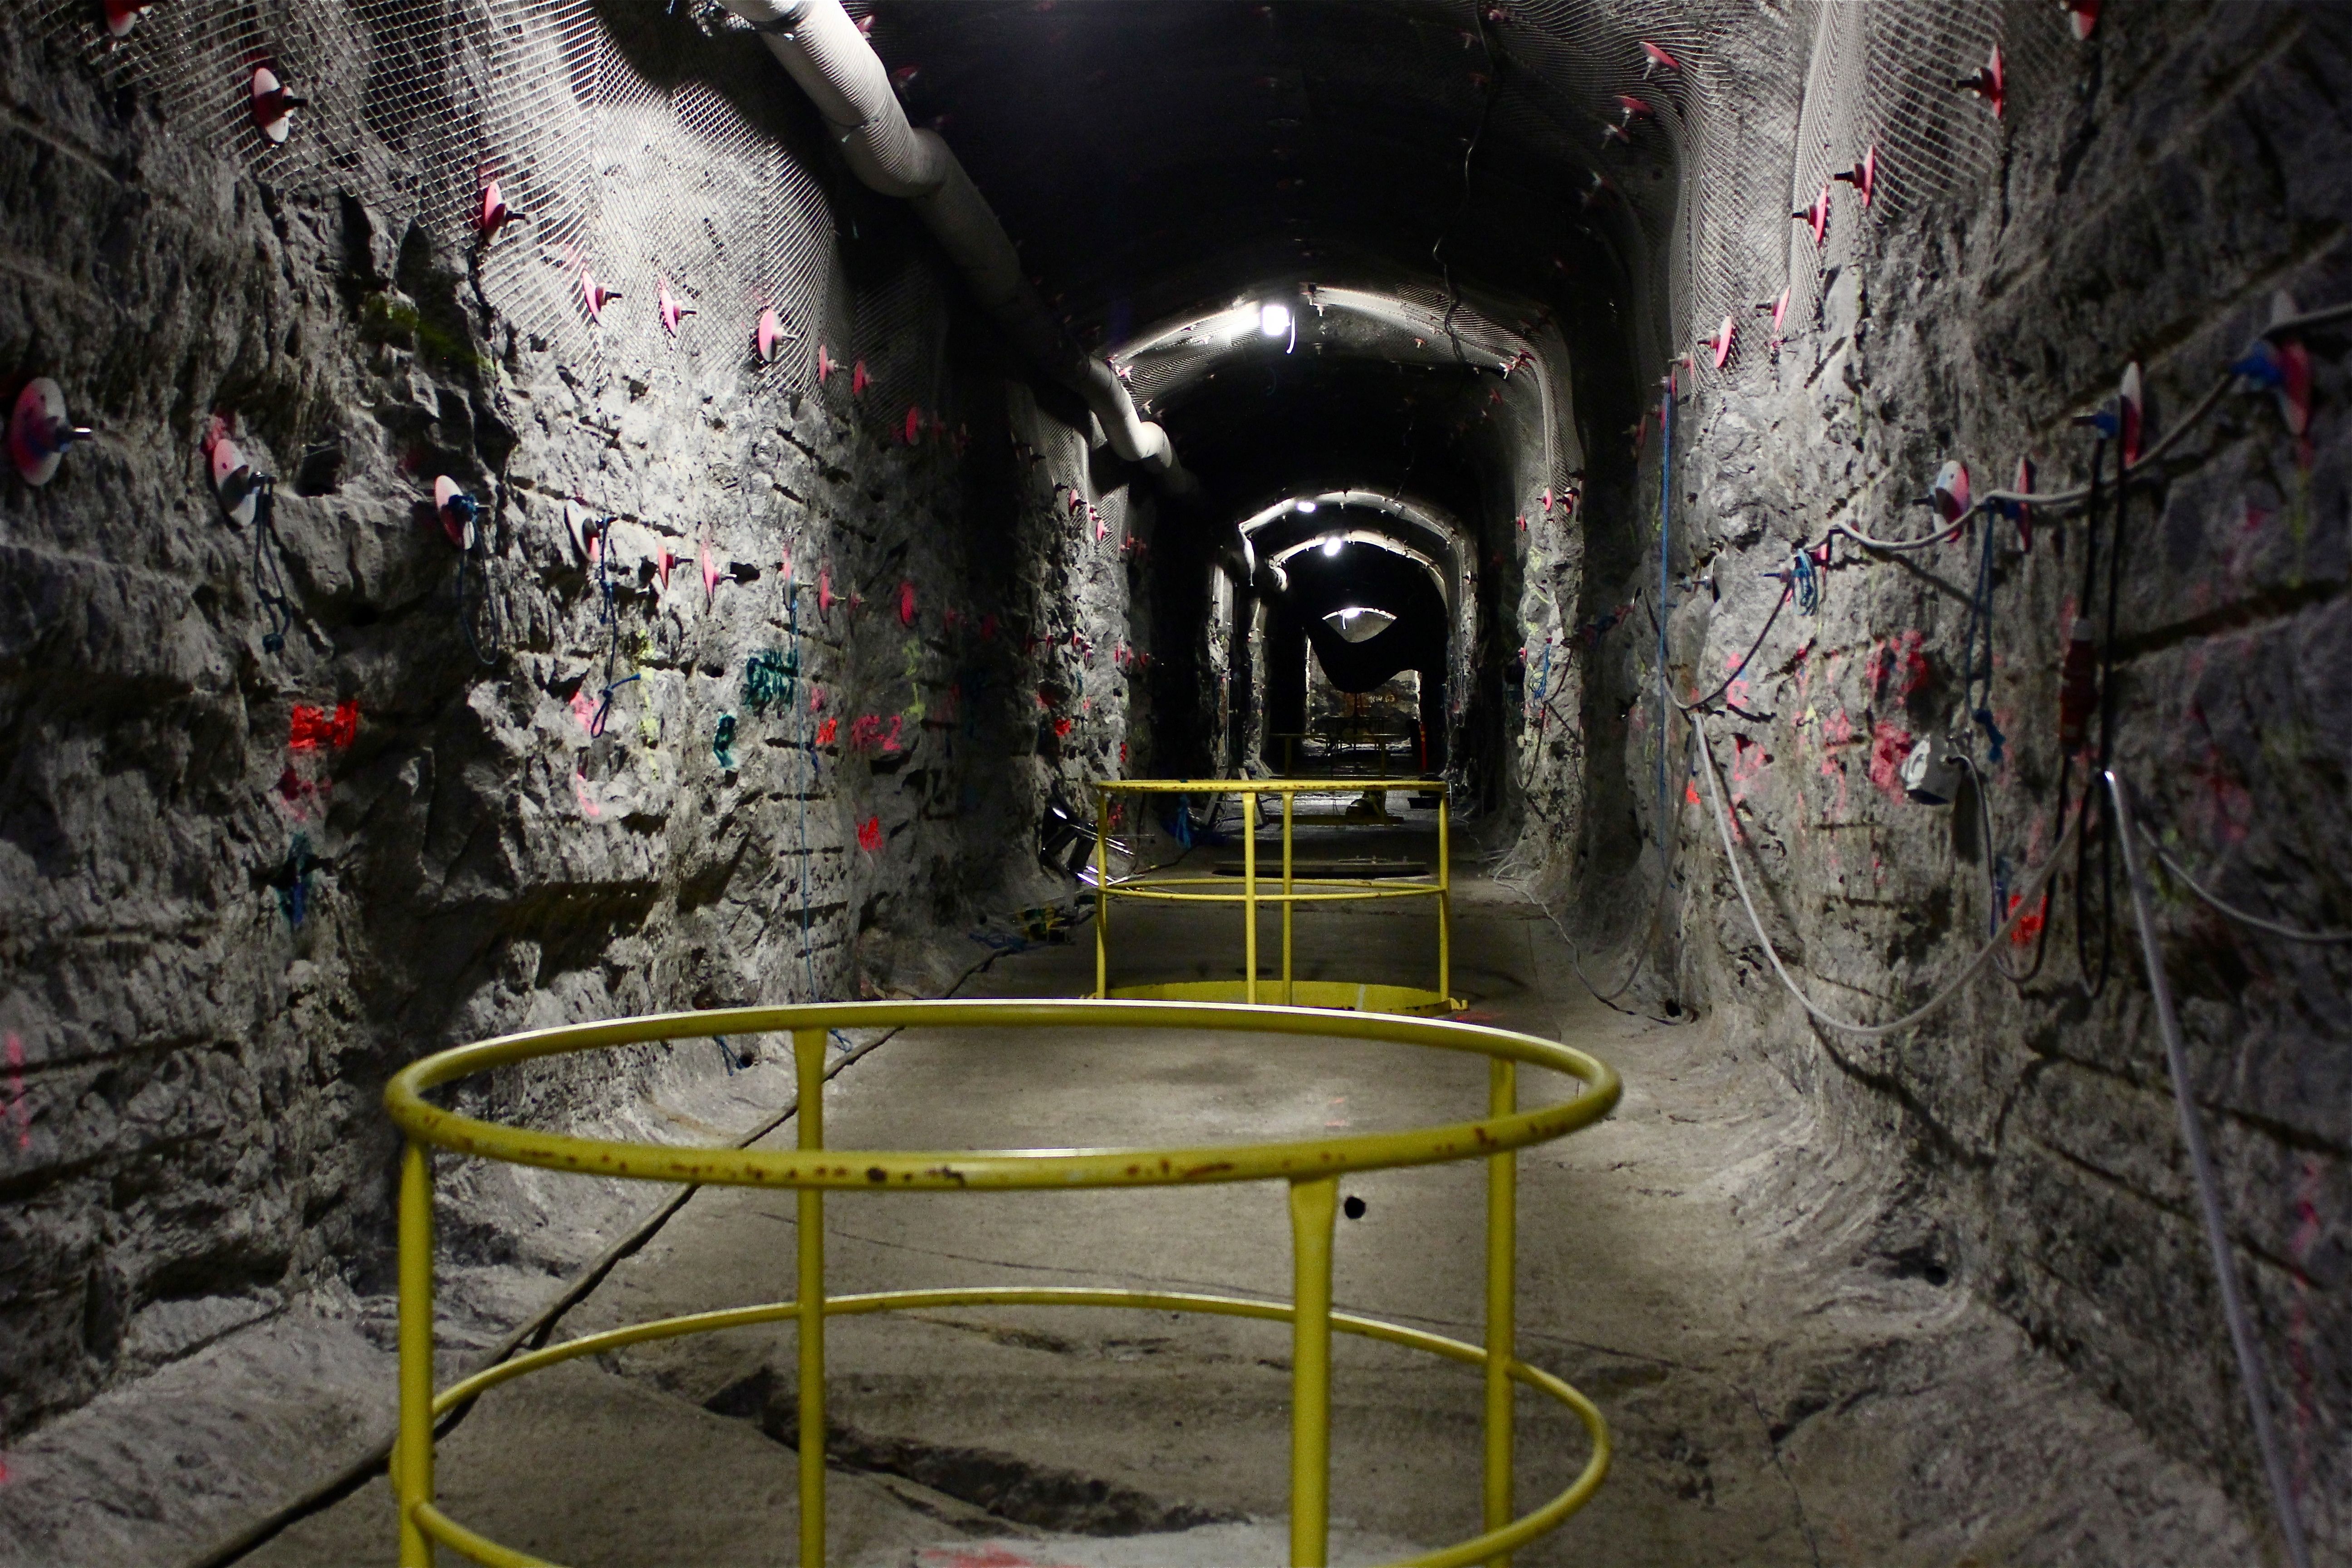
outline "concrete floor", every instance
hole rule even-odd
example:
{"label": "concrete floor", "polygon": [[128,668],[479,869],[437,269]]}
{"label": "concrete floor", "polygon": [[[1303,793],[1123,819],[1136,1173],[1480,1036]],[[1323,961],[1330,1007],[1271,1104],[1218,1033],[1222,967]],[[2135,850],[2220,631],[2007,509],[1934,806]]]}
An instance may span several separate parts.
{"label": "concrete floor", "polygon": [[[1480,1019],[1565,1039],[1612,1060],[1627,1085],[1614,1119],[1522,1157],[1521,1350],[1597,1400],[1618,1435],[1617,1466],[1592,1505],[1519,1562],[1618,1565],[2197,1564],[2257,1559],[2212,1485],[2158,1456],[2129,1424],[2030,1350],[2007,1321],[1875,1251],[1874,1187],[1759,1057],[1705,1024],[1666,1027],[1587,1000],[1549,924],[1513,893],[1457,866],[1456,985]],[[842,1321],[830,1337],[835,1563],[934,1568],[1283,1562],[1287,1330],[1160,1313],[972,1310]],[[759,1330],[643,1348],[516,1384],[489,1396],[441,1450],[446,1505],[502,1542],[580,1567],[783,1564],[795,1559],[793,1453],[792,1333]],[[826,1110],[835,1146],[1022,1146],[1297,1137],[1468,1115],[1483,1101],[1482,1064],[1406,1050],[1189,1035],[1027,1038],[945,1031],[903,1035],[835,1079]],[[1118,1194],[845,1195],[831,1202],[827,1238],[834,1290],[975,1283],[1139,1284],[1286,1296],[1287,1236],[1282,1191],[1255,1185]],[[1474,1372],[1342,1337],[1338,1350],[1334,1456],[1335,1562],[1372,1563],[1475,1533],[1477,1384]],[[1469,1166],[1366,1175],[1344,1184],[1369,1207],[1339,1228],[1336,1293],[1342,1307],[1477,1339],[1482,1184]],[[706,1190],[566,1321],[565,1332],[792,1295],[795,1225],[791,1194]],[[1430,918],[1403,904],[1340,906],[1298,917],[1302,974],[1428,984]],[[1234,917],[1118,911],[1122,979],[1193,978],[1232,962]],[[247,1558],[257,1568],[389,1563],[392,1510],[380,1481]],[[1564,1485],[1586,1453],[1566,1412],[1520,1395],[1521,1505]],[[1092,986],[1091,934],[1005,959],[971,993],[1078,995]],[[1313,853],[1429,853],[1426,838],[1331,832],[1301,837]]]}

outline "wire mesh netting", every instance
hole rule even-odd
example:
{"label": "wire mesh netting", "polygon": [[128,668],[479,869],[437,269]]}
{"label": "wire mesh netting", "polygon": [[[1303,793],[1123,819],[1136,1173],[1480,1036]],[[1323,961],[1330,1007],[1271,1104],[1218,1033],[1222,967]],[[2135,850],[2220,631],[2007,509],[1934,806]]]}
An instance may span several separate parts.
{"label": "wire mesh netting", "polygon": [[[173,133],[224,149],[260,177],[283,189],[344,189],[396,219],[423,223],[447,254],[473,259],[485,298],[514,333],[582,363],[631,363],[667,351],[674,329],[740,348],[749,363],[762,311],[774,312],[773,357],[758,374],[781,387],[808,383],[831,292],[834,219],[806,156],[693,74],[657,87],[621,47],[590,0],[350,0],[337,6],[296,0],[170,0],[141,18],[124,38],[109,38],[97,0],[37,0],[36,30],[77,53],[110,85],[143,91]],[[298,100],[283,142],[263,133],[254,74],[265,68]],[[492,191],[507,211],[488,224]]]}
{"label": "wire mesh netting", "polygon": [[[835,293],[833,218],[806,152],[700,76],[698,67],[653,73],[614,37],[613,8],[581,0],[163,0],[119,41],[108,37],[99,0],[32,0],[33,25],[112,83],[143,90],[174,132],[225,149],[276,185],[344,188],[390,213],[421,220],[452,253],[474,256],[485,296],[514,331],[589,363],[640,360],[669,350],[665,295],[701,342],[751,344],[761,311],[773,310],[780,353],[766,377],[795,387],[811,379]],[[1492,126],[1557,170],[1584,171],[1584,187],[1552,194],[1587,212],[1626,254],[1638,353],[1651,365],[1691,353],[1703,376],[1714,369],[1699,345],[1732,320],[1735,361],[1771,334],[1758,314],[1783,296],[1788,331],[1812,320],[1823,271],[1853,257],[1869,226],[1919,214],[1994,168],[2003,130],[1987,97],[1957,89],[2002,48],[2011,97],[2045,104],[2073,56],[2060,9],[2030,0],[1800,0],[1784,9],[1738,0],[1519,0],[1486,6],[1404,0],[1425,82],[1454,83],[1482,39],[1497,62]],[[882,268],[873,298],[839,301],[834,359],[863,358],[888,402],[923,404],[935,398],[943,309],[936,293],[894,266]],[[755,49],[737,23],[692,0],[646,16]],[[303,100],[282,143],[264,133],[255,95],[273,78]],[[483,233],[484,193],[495,182],[512,219]],[[1834,177],[1873,159],[1872,199]],[[1790,220],[1821,203],[1827,224]]]}

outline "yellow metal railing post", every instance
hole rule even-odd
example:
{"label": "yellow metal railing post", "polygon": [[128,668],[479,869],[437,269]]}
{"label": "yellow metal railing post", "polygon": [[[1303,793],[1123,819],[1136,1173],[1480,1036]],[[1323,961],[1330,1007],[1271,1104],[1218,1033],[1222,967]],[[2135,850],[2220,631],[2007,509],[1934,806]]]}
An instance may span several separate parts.
{"label": "yellow metal railing post", "polygon": [[[823,1191],[809,1185],[797,1194],[798,1464],[801,1568],[821,1568],[825,1560],[825,1520],[824,1261]],[[826,1029],[797,1029],[793,1036],[798,1089],[796,1114],[799,1148],[807,1152],[824,1148],[823,1108]]]}
{"label": "yellow metal railing post", "polygon": [[1294,1004],[1293,977],[1293,824],[1296,792],[1285,791],[1283,795],[1283,835],[1282,856],[1283,880],[1282,938],[1283,1001],[1286,1005]]}
{"label": "yellow metal railing post", "polygon": [[1243,828],[1244,840],[1245,976],[1244,997],[1248,1004],[1256,1005],[1258,971],[1257,882],[1255,842],[1257,794],[1254,791],[1244,791],[1243,795]]}
{"label": "yellow metal railing post", "polygon": [[1441,1004],[1450,1006],[1450,836],[1448,791],[1442,783],[1439,787],[1438,817],[1438,946],[1439,950],[1437,992]]}
{"label": "yellow metal railing post", "polygon": [[1294,1181],[1289,1188],[1294,1247],[1294,1321],[1290,1563],[1293,1568],[1325,1568],[1328,1551],[1333,1232],[1337,1205],[1337,1178]]}
{"label": "yellow metal railing post", "polygon": [[411,1137],[404,1149],[399,1191],[397,1283],[398,1420],[394,1470],[398,1506],[399,1568],[434,1568],[434,1549],[414,1510],[434,1501],[433,1384],[434,1381],[434,1237],[431,1152],[429,1146]]}
{"label": "yellow metal railing post", "polygon": [[[1495,1154],[1488,1158],[1485,1392],[1484,1526],[1490,1531],[1508,1524],[1514,1517],[1514,1396],[1510,1370],[1515,1354],[1516,1151]],[[1490,1117],[1500,1119],[1516,1113],[1516,1062],[1490,1058]],[[1489,1568],[1509,1568],[1508,1553],[1488,1559]]]}
{"label": "yellow metal railing post", "polygon": [[1108,872],[1108,816],[1109,805],[1109,791],[1097,784],[1097,817],[1095,859],[1097,877],[1097,903],[1095,920],[1097,937],[1097,997],[1108,997],[1108,919],[1110,898]]}

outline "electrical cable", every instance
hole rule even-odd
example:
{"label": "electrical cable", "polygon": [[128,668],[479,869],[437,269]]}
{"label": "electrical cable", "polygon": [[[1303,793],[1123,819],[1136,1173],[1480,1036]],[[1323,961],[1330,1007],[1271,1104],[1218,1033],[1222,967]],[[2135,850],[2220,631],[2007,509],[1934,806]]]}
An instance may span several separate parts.
{"label": "electrical cable", "polygon": [[2127,791],[2111,768],[2103,774],[2112,804],[2142,943],[2144,960],[2182,1135],[2189,1155],[2201,1220],[2253,1433],[2278,1525],[2293,1568],[2310,1568],[2310,1555],[2269,1405],[2269,1382],[2259,1341],[2246,1310],[2211,1154],[2192,1093],[2185,1047],[2162,960],[2145,875],[2133,842]]}
{"label": "electrical cable", "polygon": [[1687,715],[1721,699],[1741,678],[1771,629],[1782,609],[1791,601],[1792,584],[1784,584],[1781,594],[1753,642],[1728,677],[1710,693],[1689,703],[1676,701],[1675,705]]}
{"label": "electrical cable", "polygon": [[2352,944],[2352,931],[2314,931],[2300,930],[2252,913],[2222,900],[2201,884],[2166,851],[2151,828],[2144,823],[2139,825],[2140,834],[2162,868],[2197,898],[2230,920],[2291,941],[2316,944]]}
{"label": "electrical cable", "polygon": [[271,622],[262,639],[264,650],[275,654],[283,652],[286,637],[293,624],[293,605],[288,593],[279,557],[283,550],[282,539],[277,533],[274,518],[275,477],[262,474],[256,479],[256,506],[253,531],[254,554],[253,579],[256,595]]}
{"label": "electrical cable", "polygon": [[[2106,814],[2097,807],[2095,780],[2106,765],[2110,747],[2113,702],[2112,658],[2120,578],[2119,569],[2126,491],[2120,481],[2114,489],[2107,554],[2109,594],[2100,658],[2098,736],[2095,753],[2087,759],[2082,814],[2095,822],[2077,840],[2074,886],[2074,938],[2083,994],[2087,1001],[2101,995],[2112,970],[2114,922],[2113,846]],[[2086,512],[2084,569],[2078,615],[2089,616],[2096,593],[2100,484],[2106,442],[2104,437],[2095,447],[2090,493],[2092,500]],[[2089,954],[2089,861],[2095,844],[2098,854],[2101,894],[2100,954],[2095,976]]]}
{"label": "electrical cable", "polygon": [[1860,1024],[1838,1017],[1821,1007],[1797,985],[1766,932],[1753,901],[1738,855],[1733,830],[1711,746],[1705,729],[1705,716],[1694,714],[1693,722],[1699,731],[1698,748],[1723,848],[1740,903],[1776,976],[1810,1016],[1825,1026],[1862,1037],[1882,1037],[1896,1034],[1927,1018],[1949,1002],[1983,966],[1992,961],[2057,869],[2063,851],[2074,840],[2081,822],[2080,812],[2070,821],[2050,857],[2034,872],[2018,903],[1992,936],[1943,988],[1901,1016],[1882,1024]]}
{"label": "electrical cable", "polygon": [[1671,379],[1661,400],[1661,478],[1659,529],[1659,584],[1656,612],[1657,634],[1658,722],[1656,771],[1657,822],[1661,856],[1661,877],[1666,875],[1667,772],[1666,752],[1671,700],[1668,670],[1668,631],[1671,609],[1669,568],[1672,474],[1672,419],[1675,399]]}

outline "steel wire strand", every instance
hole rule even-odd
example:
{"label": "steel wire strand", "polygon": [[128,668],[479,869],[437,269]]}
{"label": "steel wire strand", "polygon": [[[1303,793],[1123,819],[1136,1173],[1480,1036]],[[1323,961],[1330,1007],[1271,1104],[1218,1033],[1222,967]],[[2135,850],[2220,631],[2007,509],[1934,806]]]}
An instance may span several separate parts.
{"label": "steel wire strand", "polygon": [[2311,931],[2300,930],[2246,911],[2224,901],[2203,886],[2169,855],[2148,825],[2144,822],[2137,824],[2139,833],[2163,868],[2203,902],[2229,919],[2292,941],[2317,944],[2352,944],[2352,931]]}
{"label": "steel wire strand", "polygon": [[1963,968],[1927,1001],[1893,1020],[1880,1024],[1861,1024],[1838,1017],[1820,1006],[1795,983],[1766,932],[1752,900],[1741,865],[1703,715],[1693,715],[1709,795],[1727,860],[1741,904],[1769,963],[1780,981],[1811,1017],[1825,1026],[1862,1037],[1882,1037],[1901,1032],[1938,1011],[1994,958],[2021,920],[2033,910],[2041,891],[2059,868],[2063,853],[2076,836],[2081,815],[2071,820],[2049,856],[2030,879],[2014,910]]}

